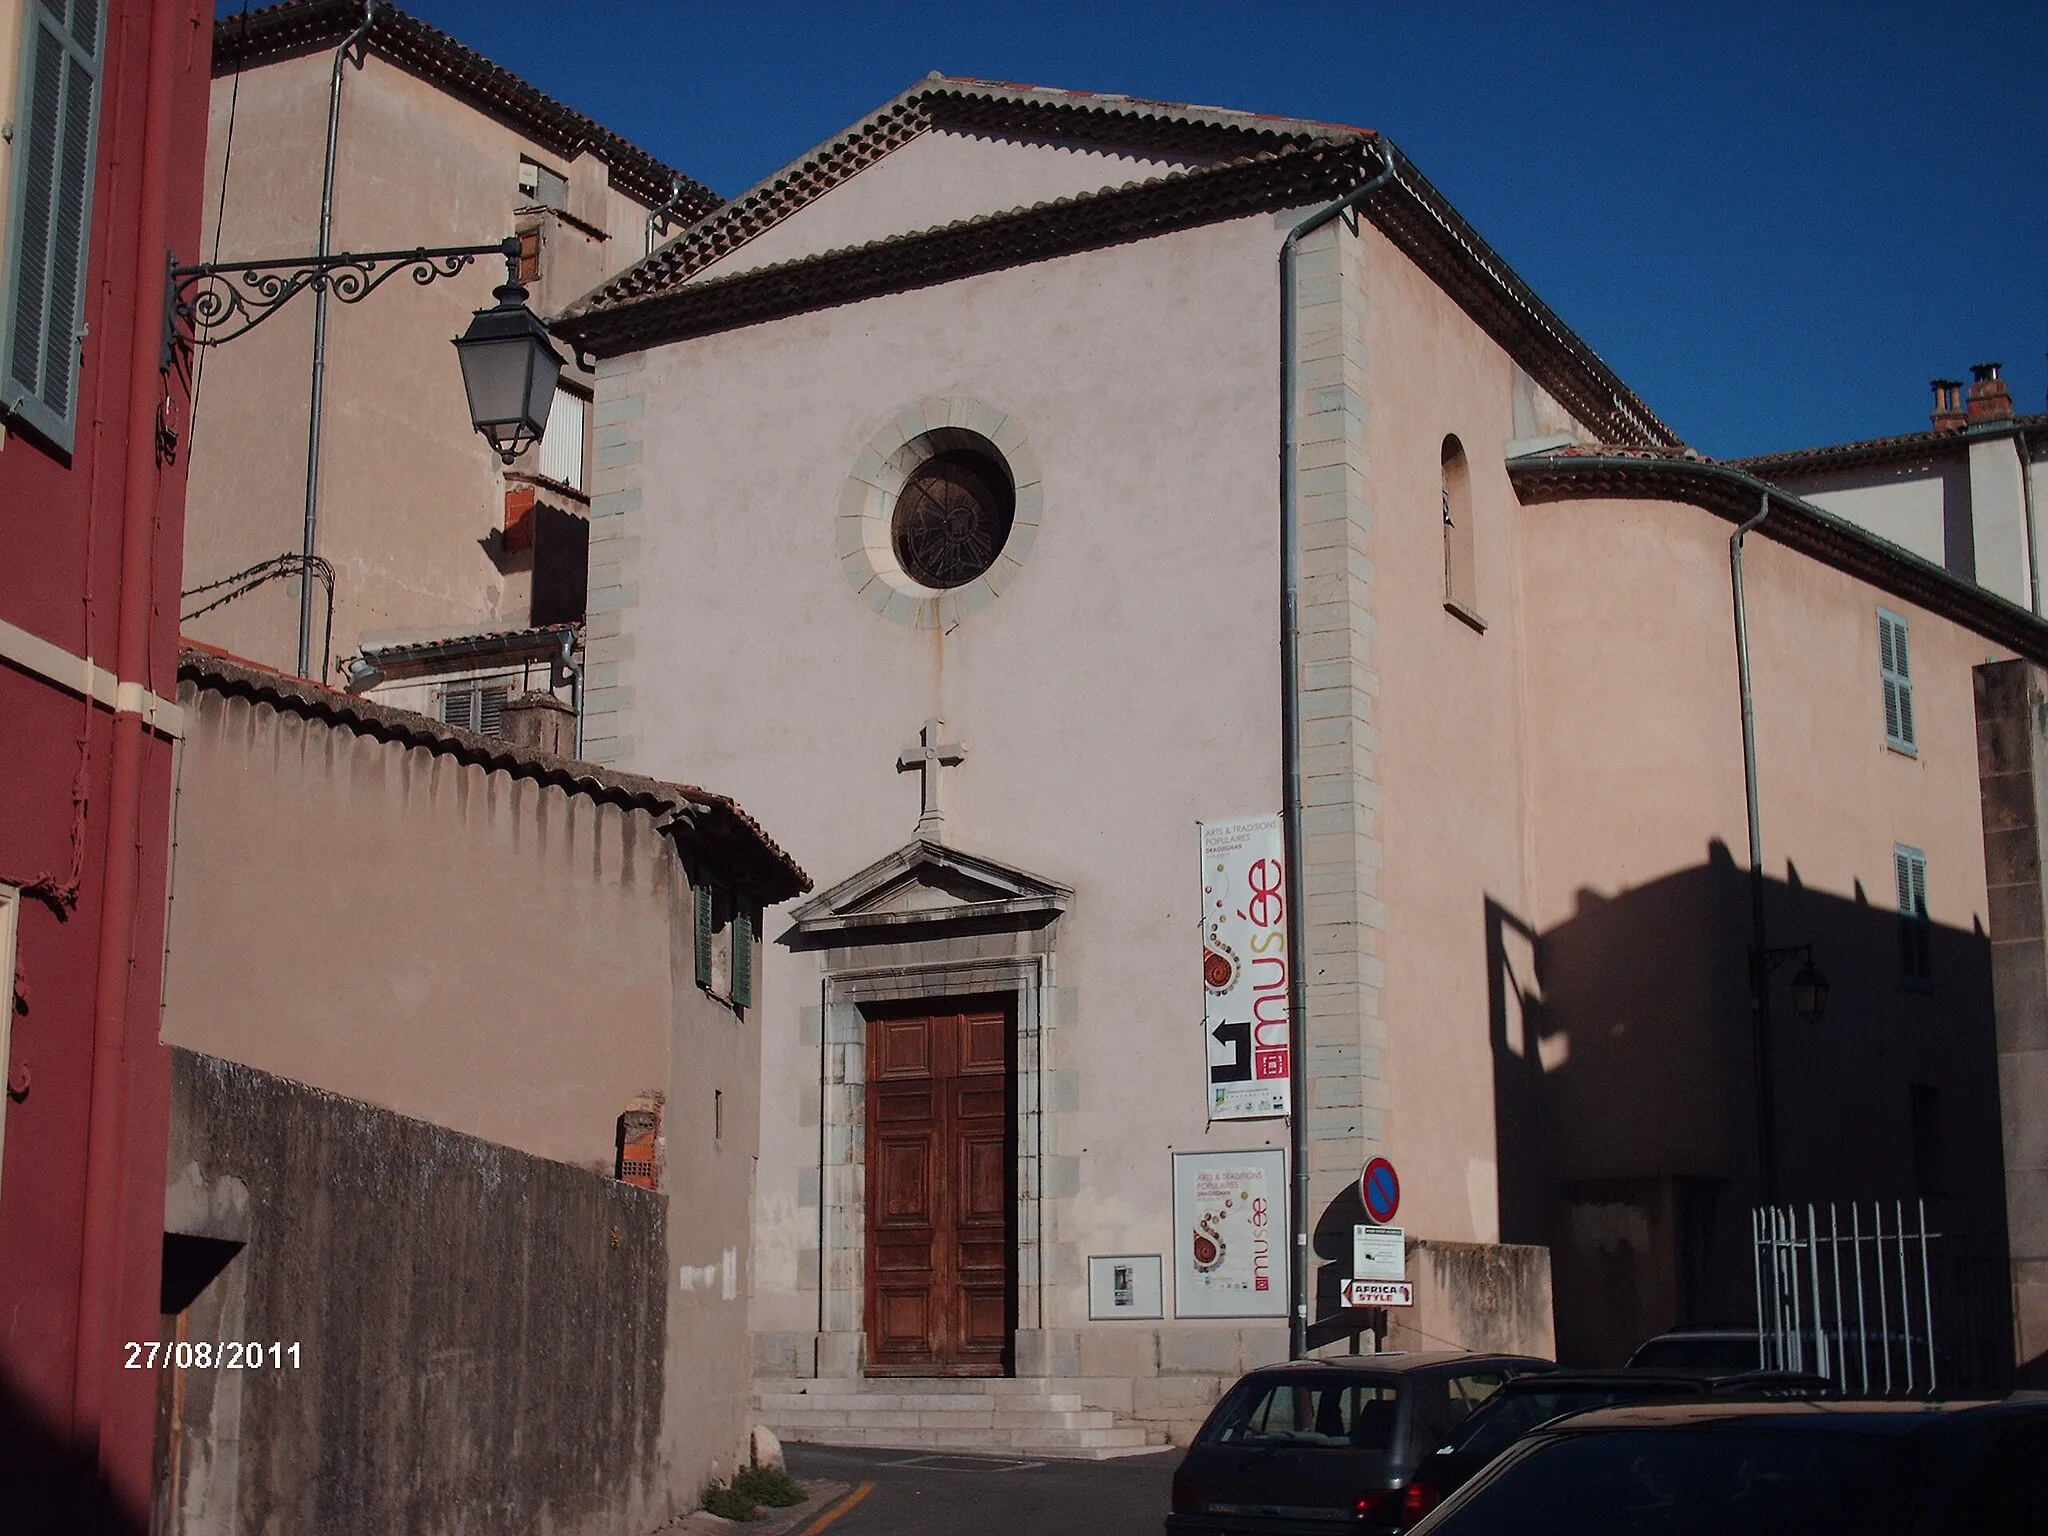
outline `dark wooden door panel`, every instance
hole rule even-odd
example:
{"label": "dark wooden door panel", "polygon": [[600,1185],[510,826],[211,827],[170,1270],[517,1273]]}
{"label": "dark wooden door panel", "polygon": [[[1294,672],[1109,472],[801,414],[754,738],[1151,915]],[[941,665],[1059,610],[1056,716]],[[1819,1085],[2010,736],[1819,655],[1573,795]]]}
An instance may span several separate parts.
{"label": "dark wooden door panel", "polygon": [[1014,1327],[1014,1159],[1009,1017],[1002,1011],[982,1011],[870,1020],[868,1118],[868,1313],[872,1374],[1001,1375],[1008,1367]]}

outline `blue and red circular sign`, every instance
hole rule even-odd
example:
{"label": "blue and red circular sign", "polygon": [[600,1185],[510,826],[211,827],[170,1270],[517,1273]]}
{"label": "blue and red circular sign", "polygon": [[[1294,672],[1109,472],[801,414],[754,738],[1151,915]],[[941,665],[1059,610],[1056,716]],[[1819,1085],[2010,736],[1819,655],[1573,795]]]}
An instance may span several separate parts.
{"label": "blue and red circular sign", "polygon": [[1392,1164],[1384,1157],[1375,1157],[1365,1167],[1360,1178],[1359,1185],[1365,1209],[1373,1221],[1380,1224],[1389,1223],[1397,1212],[1400,1200],[1400,1186],[1398,1176]]}

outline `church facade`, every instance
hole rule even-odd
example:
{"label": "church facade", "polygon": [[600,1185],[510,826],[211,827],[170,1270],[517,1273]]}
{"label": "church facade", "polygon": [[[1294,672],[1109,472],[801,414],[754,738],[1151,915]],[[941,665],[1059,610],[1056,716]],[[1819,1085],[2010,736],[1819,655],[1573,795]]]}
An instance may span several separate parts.
{"label": "church facade", "polygon": [[[641,774],[690,763],[775,824],[822,890],[764,922],[763,1101],[751,1315],[764,1400],[806,1438],[931,1440],[931,1426],[841,1413],[861,1387],[1025,1382],[1181,1438],[1238,1371],[1288,1352],[1290,1106],[1305,1156],[1309,1345],[1354,1349],[1367,1315],[1340,1305],[1356,1228],[1382,1214],[1404,1230],[1414,1307],[1389,1309],[1395,1344],[1510,1346],[1603,1363],[1659,1328],[1752,1310],[1748,1220],[1765,1187],[1784,1200],[1938,1196],[2005,1263],[1998,1041],[1972,668],[2048,661],[2048,630],[2025,613],[1780,492],[1746,551],[1769,936],[1828,967],[1834,998],[1821,1024],[1793,1023],[1782,974],[1763,1089],[1744,977],[1754,933],[1728,540],[1767,488],[1686,448],[1380,135],[1339,126],[933,76],[569,308],[555,329],[597,359],[585,751]],[[1197,837],[1286,809],[1290,723],[1301,795],[1293,949],[1219,933],[1214,902],[1288,893],[1258,850],[1221,876]],[[1242,1059],[1206,1013],[1216,982],[1292,952],[1299,1009],[1262,1012],[1253,1083],[1299,1052],[1299,1098],[1217,1113]],[[1356,192],[1357,207],[1300,235],[1291,294],[1297,668],[1283,721],[1282,245],[1309,211]],[[1879,611],[1912,634],[1915,742],[1888,739]],[[1901,974],[1900,927],[1933,931],[1937,983]],[[1375,1158],[1395,1170],[1399,1201],[1367,1214],[1360,1173]],[[1922,896],[1893,900],[1900,850],[1920,859]],[[1910,1116],[1943,1105],[1938,1139]]]}

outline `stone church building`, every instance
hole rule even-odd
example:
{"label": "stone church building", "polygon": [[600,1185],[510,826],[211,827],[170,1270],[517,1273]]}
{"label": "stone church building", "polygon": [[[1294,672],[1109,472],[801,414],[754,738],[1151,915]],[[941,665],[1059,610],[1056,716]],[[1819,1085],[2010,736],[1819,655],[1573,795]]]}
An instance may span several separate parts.
{"label": "stone church building", "polygon": [[[1369,1159],[1394,1165],[1415,1306],[1390,1312],[1393,1343],[1514,1346],[1604,1364],[1670,1324],[1753,1317],[1749,1220],[1767,1166],[1781,1200],[1927,1200],[1996,1277],[2043,1274],[2009,1251],[1999,1081],[2011,1013],[2042,1007],[2041,972],[1993,961],[2041,893],[1988,852],[1978,740],[1987,676],[2029,686],[2048,628],[2005,600],[1686,447],[1382,136],[1338,125],[932,76],[688,230],[560,316],[557,333],[595,360],[587,753],[633,773],[709,775],[774,824],[821,891],[762,920],[764,1095],[752,1317],[764,1418],[800,1438],[1113,1450],[1186,1434],[1237,1371],[1287,1354],[1288,1118],[1211,1118],[1217,1044],[1205,1025],[1203,825],[1282,812],[1299,746],[1299,1011],[1276,1043],[1302,1062],[1310,1347],[1353,1349],[1365,1316],[1340,1306]],[[1746,990],[1754,926],[1729,535],[1769,505],[1744,547],[1768,941],[1799,948],[1832,982],[1824,1017],[1797,1018],[1780,973],[1760,1032]],[[1283,711],[1283,506],[1293,518],[1298,708]],[[1261,1277],[1219,1302],[1214,1224],[1257,1214],[1226,1246]],[[1309,213],[1351,193],[1356,207],[1304,230],[1284,289],[1282,245]],[[2014,1169],[2013,1199],[2040,1215],[2048,1173]],[[2048,1346],[2023,1284],[2024,1359]],[[2010,1288],[1996,1281],[1988,1330],[2011,1329]],[[1283,494],[1283,393],[1298,451]]]}

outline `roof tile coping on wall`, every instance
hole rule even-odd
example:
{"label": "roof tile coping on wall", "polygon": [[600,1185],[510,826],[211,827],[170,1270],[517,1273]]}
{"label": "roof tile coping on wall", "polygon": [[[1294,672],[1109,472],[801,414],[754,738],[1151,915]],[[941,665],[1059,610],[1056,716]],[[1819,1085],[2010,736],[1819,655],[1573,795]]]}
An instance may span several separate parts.
{"label": "roof tile coping on wall", "polygon": [[1933,459],[1966,450],[1972,443],[2024,435],[2028,440],[2029,459],[2048,457],[2048,412],[1951,432],[1924,431],[1747,457],[1728,461],[1751,473],[1768,478]]}
{"label": "roof tile coping on wall", "polygon": [[1520,501],[1527,505],[1573,500],[1648,499],[1690,504],[1738,524],[1754,517],[1768,495],[1771,515],[1755,532],[1967,629],[2028,659],[2048,665],[2048,621],[1912,552],[1761,479],[1739,466],[1672,450],[1589,445],[1511,458],[1506,467]]}
{"label": "roof tile coping on wall", "polygon": [[604,804],[652,812],[688,855],[701,860],[713,873],[768,904],[811,891],[812,879],[730,798],[693,786],[657,780],[550,754],[440,722],[415,712],[377,704],[186,642],[179,657],[179,682],[228,698],[243,698],[363,736],[426,750],[565,790]]}
{"label": "roof tile coping on wall", "polygon": [[[1392,163],[1398,175],[1363,203],[1366,216],[1579,419],[1609,441],[1677,446],[1682,441],[1513,270],[1389,140],[1369,130],[1111,97],[938,78],[922,83],[569,306],[551,327],[579,348],[603,358],[792,314],[1266,211],[1335,199]],[[1193,136],[1208,141],[1209,162],[1153,178],[695,282],[689,279],[911,138],[964,117],[979,130],[1097,145],[1108,138],[1165,153],[1187,153]]]}
{"label": "roof tile coping on wall", "polygon": [[[682,195],[674,213],[681,219],[698,219],[723,203],[715,193],[595,121],[557,101],[457,40],[390,4],[379,3],[367,42],[369,51],[514,128],[540,144],[569,158],[588,150],[610,166],[612,184],[651,207],[663,203],[679,183]],[[219,17],[214,28],[212,73],[216,77],[340,45],[362,21],[362,0],[288,0],[257,11]]]}

